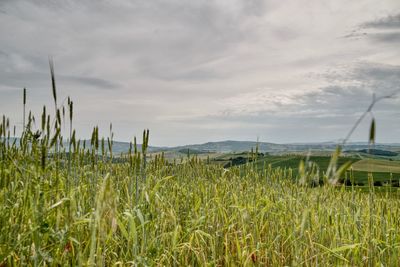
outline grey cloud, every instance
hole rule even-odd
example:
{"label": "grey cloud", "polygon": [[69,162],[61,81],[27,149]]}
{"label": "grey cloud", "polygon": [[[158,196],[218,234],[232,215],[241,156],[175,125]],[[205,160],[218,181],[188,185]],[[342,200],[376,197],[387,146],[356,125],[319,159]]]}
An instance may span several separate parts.
{"label": "grey cloud", "polygon": [[243,9],[244,13],[245,13],[256,16],[261,16],[267,12],[268,12],[276,7],[277,4],[275,3],[269,2],[262,0],[251,0],[249,1],[244,1],[243,5]]}
{"label": "grey cloud", "polygon": [[[1,85],[15,88],[32,87],[38,88],[41,87],[49,87],[50,75],[51,74],[42,72],[2,72],[0,75]],[[56,82],[63,84],[74,84],[78,86],[87,86],[98,89],[114,89],[120,87],[117,83],[99,78],[89,77],[72,76],[66,75],[60,75],[56,73]]]}
{"label": "grey cloud", "polygon": [[118,88],[120,86],[119,84],[112,81],[92,77],[72,76],[66,76],[62,75],[58,77],[61,78],[61,81],[72,82],[76,83],[77,85],[81,84],[101,89],[109,89],[109,90]]}
{"label": "grey cloud", "polygon": [[[309,126],[330,128],[335,127],[340,128],[341,121],[345,121],[349,124],[354,123],[355,119],[371,104],[373,93],[378,97],[388,95],[394,92],[398,92],[396,96],[378,103],[373,111],[379,114],[390,114],[383,120],[393,119],[393,114],[397,113],[400,102],[400,66],[387,65],[368,62],[364,62],[355,65],[349,70],[345,70],[340,73],[329,73],[325,76],[333,85],[321,87],[316,90],[287,95],[283,98],[267,93],[255,96],[256,103],[248,102],[249,108],[256,104],[258,108],[249,110],[234,107],[222,110],[218,113],[194,118],[178,118],[170,120],[179,123],[203,123],[213,125],[218,122],[222,125],[226,124],[229,129],[234,121],[238,125],[246,125],[250,127],[256,127],[263,122],[267,125],[279,125],[290,128],[292,123],[299,122]],[[350,82],[356,85],[343,85],[343,82]],[[239,94],[238,98],[245,97]]]}
{"label": "grey cloud", "polygon": [[[19,88],[24,87],[43,87],[48,85],[49,79],[49,67],[47,59],[36,56],[14,53],[7,53],[0,50],[0,65],[3,66],[3,70],[0,74],[0,84],[4,86],[15,87]],[[104,89],[115,89],[121,86],[119,84],[113,81],[95,77],[79,75],[66,75],[58,71],[57,66],[56,67],[56,78],[57,82],[71,84],[88,86],[93,88]]]}
{"label": "grey cloud", "polygon": [[4,86],[15,88],[31,87],[40,87],[47,86],[48,84],[49,78],[49,74],[42,73],[38,72],[29,72],[25,73],[21,72],[1,72],[0,75],[1,85]]}
{"label": "grey cloud", "polygon": [[371,40],[379,42],[399,44],[400,42],[400,13],[395,15],[390,15],[376,20],[365,22],[359,25],[357,29],[353,30],[351,33],[346,35],[345,38],[353,38],[357,39],[366,37]]}
{"label": "grey cloud", "polygon": [[[342,73],[326,73],[326,77],[331,84],[338,84],[321,88],[319,92],[315,94],[306,94],[309,103],[318,99],[325,100],[323,106],[318,107],[336,114],[350,114],[359,110],[367,107],[372,100],[372,95],[376,94],[377,97],[390,95],[397,91],[397,97],[387,101],[383,105],[379,105],[376,110],[394,112],[398,109],[400,88],[400,66],[396,65],[381,64],[369,62],[359,62],[352,67],[348,66]],[[349,83],[352,85],[345,85]]]}
{"label": "grey cloud", "polygon": [[378,42],[388,43],[399,44],[400,42],[400,31],[384,32],[363,32],[353,31],[353,32],[349,34],[344,36],[344,38],[349,38],[356,39],[367,38],[370,40]]}
{"label": "grey cloud", "polygon": [[[159,17],[155,15],[158,22],[155,26],[155,30],[154,34],[148,35],[138,42],[133,40],[138,51],[146,50],[134,59],[134,67],[137,73],[141,75],[155,76],[174,80],[181,78],[184,80],[196,76],[201,76],[204,78],[216,78],[215,71],[210,66],[208,70],[203,66],[201,71],[191,71],[187,72],[187,68],[199,67],[208,62],[223,58],[228,56],[230,51],[238,44],[253,39],[252,32],[242,28],[238,23],[246,21],[246,14],[231,14],[222,10],[210,2],[199,2],[202,4],[192,5],[179,5],[177,6],[164,4],[159,7],[154,7],[154,12],[159,12],[163,9],[163,13],[171,14],[172,18]],[[157,24],[166,22],[166,25]],[[168,25],[168,31],[164,27]],[[163,40],[162,44],[159,40]]]}
{"label": "grey cloud", "polygon": [[361,27],[363,28],[367,28],[386,29],[399,29],[400,27],[400,14],[395,14],[397,15],[390,15],[386,17],[374,21],[370,21],[362,24]]}
{"label": "grey cloud", "polygon": [[377,82],[377,81],[391,83],[394,87],[397,83],[400,87],[399,81],[400,83],[400,65],[395,65],[383,64],[368,62],[359,62],[356,66],[354,70],[349,73],[350,78],[355,78],[355,79],[368,81]]}
{"label": "grey cloud", "polygon": [[[276,140],[285,135],[296,141],[295,134],[311,139],[316,135],[312,130],[318,131],[317,122],[323,127],[340,127],[340,122],[360,110],[370,102],[372,93],[384,94],[398,87],[398,56],[397,15],[389,18],[378,10],[396,10],[400,5],[392,0],[385,0],[374,3],[368,0],[360,0],[350,4],[344,0],[333,1],[322,4],[305,0],[274,1],[266,0],[200,0],[196,1],[162,0],[131,1],[127,0],[68,0],[64,1],[42,0],[0,0],[0,24],[0,83],[2,112],[14,115],[11,103],[19,100],[20,88],[26,85],[30,90],[30,105],[41,107],[43,102],[51,102],[50,83],[47,56],[53,56],[56,64],[56,77],[61,96],[70,95],[75,98],[78,130],[83,133],[89,122],[107,124],[111,121],[123,129],[118,138],[128,139],[132,130],[150,127],[154,134],[154,140],[161,140],[167,145],[204,139],[223,138],[246,138],[263,131],[275,136]],[[333,37],[338,36],[358,24],[358,41]],[[342,65],[346,66],[337,72],[318,77],[309,77],[308,73],[324,73],[326,69],[336,70]],[[378,106],[380,112],[391,112],[394,104],[391,100]],[[369,18],[381,15],[382,19],[368,23]],[[367,60],[383,63],[368,63]],[[264,93],[258,88],[266,88]]]}
{"label": "grey cloud", "polygon": [[[332,85],[320,87],[316,90],[300,92],[287,95],[283,98],[278,95],[269,94],[267,90],[264,95],[255,95],[256,102],[246,101],[245,106],[250,107],[257,106],[256,111],[234,106],[216,113],[200,116],[179,117],[166,119],[169,123],[178,127],[195,127],[199,124],[204,131],[241,133],[242,136],[253,136],[258,133],[264,133],[262,138],[275,137],[279,136],[279,140],[297,140],[304,135],[311,137],[313,141],[337,140],[344,137],[357,119],[366,109],[371,102],[373,93],[379,97],[390,93],[399,88],[400,66],[367,62],[361,62],[351,66],[346,66],[342,71],[325,74],[322,78],[327,79]],[[396,131],[385,131],[398,122],[396,119],[400,102],[399,95],[390,99],[383,100],[375,106],[374,110],[379,126],[379,135],[384,131],[384,136],[394,138]],[[356,140],[361,140],[366,134],[368,125],[364,125],[355,135]],[[238,99],[246,97],[239,94]]]}
{"label": "grey cloud", "polygon": [[217,73],[217,72],[205,69],[206,70],[198,69],[196,70],[195,70],[183,73],[173,76],[165,77],[166,80],[177,80],[196,81],[206,81],[212,79],[210,80],[221,78],[224,76]]}
{"label": "grey cloud", "polygon": [[[344,137],[361,114],[367,107],[372,99],[370,92],[361,88],[324,87],[315,93],[309,93],[297,97],[298,105],[290,106],[283,106],[281,110],[275,112],[261,111],[256,114],[237,113],[231,114],[218,114],[186,120],[173,121],[172,123],[187,127],[195,127],[195,125],[203,125],[204,128],[214,132],[228,132],[241,133],[242,136],[247,136],[251,138],[261,134],[261,140],[266,141],[290,142],[290,140],[299,140],[307,136],[306,141],[316,141],[338,140]],[[397,112],[400,101],[397,99],[390,99],[378,104],[374,109],[374,113],[377,120],[378,128],[378,141],[383,136],[394,138],[397,134],[396,130],[387,130],[393,128],[393,124],[399,123],[394,116]],[[367,118],[353,136],[354,140],[366,140],[368,131],[369,118]]]}
{"label": "grey cloud", "polygon": [[368,36],[374,40],[375,40],[383,42],[392,43],[396,43],[400,44],[400,31],[397,32],[383,33],[368,34],[370,35]]}
{"label": "grey cloud", "polygon": [[395,90],[400,89],[400,65],[394,65],[370,62],[366,61],[360,61],[350,65],[345,65],[339,70],[335,69],[332,71],[328,71],[320,76],[322,78],[333,84],[344,83],[348,83],[357,84],[359,87],[372,92],[387,94]]}
{"label": "grey cloud", "polygon": [[255,40],[254,32],[242,25],[253,16],[263,12],[264,5],[259,1],[255,1],[250,4],[244,4],[236,11],[231,11],[227,8],[219,6],[218,2],[210,1],[183,2],[179,1],[149,1],[145,3],[141,2],[134,2],[123,11],[119,10],[114,11],[123,18],[129,16],[129,20],[133,20],[134,27],[125,29],[121,32],[109,31],[104,30],[115,24],[113,20],[110,26],[104,24],[104,29],[93,34],[97,39],[97,35],[104,37],[107,41],[99,46],[108,46],[108,40],[112,40],[113,47],[118,47],[118,50],[127,52],[132,61],[131,68],[136,76],[158,77],[165,80],[192,79],[196,77],[216,79],[216,70],[209,66],[203,66],[210,62],[227,57],[238,44]]}

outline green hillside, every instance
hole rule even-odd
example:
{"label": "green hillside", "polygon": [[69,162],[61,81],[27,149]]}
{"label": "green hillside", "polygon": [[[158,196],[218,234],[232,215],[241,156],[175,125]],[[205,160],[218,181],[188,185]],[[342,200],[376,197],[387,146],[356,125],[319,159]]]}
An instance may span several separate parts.
{"label": "green hillside", "polygon": [[[261,170],[266,167],[270,166],[275,169],[291,169],[295,177],[298,173],[299,165],[301,161],[315,162],[319,168],[321,177],[328,168],[331,158],[330,156],[308,156],[294,154],[282,155],[262,155],[253,160],[249,153],[231,154],[222,155],[213,159],[213,162],[222,165],[227,168],[232,166],[244,164],[250,162],[256,165],[258,170]],[[400,161],[396,160],[370,159],[363,159],[361,160],[357,157],[352,157],[346,156],[338,158],[338,167],[339,167],[348,162],[352,162],[352,166],[348,170],[343,176],[342,179],[353,177],[355,182],[359,184],[366,184],[368,180],[368,172],[371,171],[373,175],[374,181],[380,181],[383,183],[392,180],[400,180]]]}

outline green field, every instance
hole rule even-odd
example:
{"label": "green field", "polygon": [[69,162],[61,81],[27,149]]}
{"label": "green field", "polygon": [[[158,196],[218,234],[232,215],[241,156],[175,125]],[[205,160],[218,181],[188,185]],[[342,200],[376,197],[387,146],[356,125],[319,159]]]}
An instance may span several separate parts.
{"label": "green field", "polygon": [[[55,120],[45,108],[35,125],[33,116],[28,116],[21,138],[10,138],[13,128],[4,116],[0,124],[0,266],[368,266],[397,266],[400,258],[400,189],[393,187],[346,187],[336,182],[341,172],[335,171],[326,175],[327,183],[317,187],[298,178],[298,174],[308,179],[323,174],[329,165],[330,158],[325,156],[310,156],[307,161],[303,155],[284,155],[278,156],[262,155],[249,157],[249,153],[206,155],[202,153],[177,160],[175,153],[148,153],[149,131],[144,131],[141,148],[134,142],[127,153],[117,156],[113,154],[113,134],[110,126],[110,137],[100,138],[97,126],[93,131],[90,145],[79,142],[73,129],[73,106],[69,99],[65,118],[57,106]],[[357,169],[358,179],[364,179],[365,168],[381,171],[386,167],[397,170],[397,162],[371,161],[367,164],[355,157],[340,157],[336,168],[350,160]],[[230,167],[236,157],[238,165]],[[316,162],[319,171],[309,162]],[[372,172],[381,175],[389,172]],[[306,165],[298,165],[304,159]],[[56,101],[55,87],[53,94]]]}
{"label": "green field", "polygon": [[[353,177],[356,182],[360,184],[367,184],[368,178],[368,172],[372,173],[374,181],[388,182],[392,180],[400,180],[400,160],[375,159],[373,158],[359,160],[361,159],[355,156],[351,157],[347,156],[338,158],[338,167],[348,162],[352,162],[351,166],[346,173],[342,175],[342,179]],[[259,156],[253,162],[251,159],[250,153],[240,153],[238,154],[225,154],[215,158],[213,162],[228,167],[235,164],[233,159],[240,157],[247,159],[243,163],[249,162],[256,165],[259,170],[269,166],[273,168],[288,169],[292,169],[294,178],[298,174],[299,162],[307,160],[307,156],[293,154],[283,155],[267,155]],[[307,161],[316,163],[318,165],[320,172],[320,177],[322,177],[328,168],[331,158],[330,156],[309,156]]]}
{"label": "green field", "polygon": [[[161,156],[145,163],[146,151],[129,153],[120,163],[113,163],[111,154],[96,145],[98,138],[93,139],[94,147],[86,150],[77,149],[70,155],[63,149],[47,158],[42,154],[50,150],[50,143],[25,136],[20,147],[9,145],[4,141],[0,142],[0,155],[2,159],[0,166],[0,226],[0,259],[3,266],[42,266],[49,265],[114,266],[136,265],[141,266],[218,266],[247,266],[340,265],[357,266],[371,264],[397,265],[400,254],[400,236],[397,230],[400,226],[400,191],[394,188],[390,194],[359,189],[348,191],[342,187],[328,186],[317,188],[302,187],[294,183],[290,174],[279,167],[284,163],[296,166],[298,158],[269,158],[270,164],[277,168],[265,168],[255,164],[240,165],[227,170],[217,164],[209,164],[194,157],[181,163],[170,164]],[[322,164],[327,164],[326,158],[318,158]]]}

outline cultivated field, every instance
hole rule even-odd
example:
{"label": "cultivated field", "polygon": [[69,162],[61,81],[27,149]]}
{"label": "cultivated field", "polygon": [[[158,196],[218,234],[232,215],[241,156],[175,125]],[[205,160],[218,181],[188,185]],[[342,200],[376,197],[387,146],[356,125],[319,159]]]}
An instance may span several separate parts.
{"label": "cultivated field", "polygon": [[[236,166],[223,166],[207,158],[200,159],[196,154],[185,159],[167,161],[163,154],[154,155],[150,161],[147,151],[150,133],[144,130],[141,148],[134,141],[128,154],[114,155],[112,126],[108,138],[101,138],[97,127],[94,128],[90,144],[77,140],[73,125],[73,102],[69,99],[66,107],[59,107],[53,78],[54,115],[50,116],[46,107],[38,120],[28,114],[21,139],[11,138],[13,128],[4,116],[0,128],[0,266],[205,266],[398,266],[400,255],[400,191],[395,187],[386,186],[376,192],[372,173],[367,175],[367,189],[355,186],[347,187],[339,183],[353,159],[340,157],[338,151],[331,158],[287,156],[258,158],[258,154],[250,152],[249,157]],[[365,165],[362,161],[352,164],[360,171],[363,166],[381,168],[381,161]],[[24,93],[24,110],[26,101]]]}
{"label": "cultivated field", "polygon": [[0,222],[1,226],[0,253],[3,265],[55,265],[60,264],[83,265],[171,265],[182,266],[215,265],[220,266],[249,265],[285,266],[302,265],[336,265],[363,266],[369,263],[396,266],[399,258],[400,236],[398,232],[400,211],[399,192],[396,188],[385,194],[375,194],[373,189],[368,193],[327,185],[315,188],[295,184],[290,170],[266,168],[260,172],[256,164],[246,164],[226,170],[219,166],[200,161],[193,158],[183,163],[169,164],[161,157],[144,165],[143,154],[138,152],[127,155],[126,162],[113,164],[111,155],[100,148],[77,149],[71,154],[60,152],[43,157],[44,143],[32,140],[31,146],[26,144],[18,148],[1,143],[1,195]]}

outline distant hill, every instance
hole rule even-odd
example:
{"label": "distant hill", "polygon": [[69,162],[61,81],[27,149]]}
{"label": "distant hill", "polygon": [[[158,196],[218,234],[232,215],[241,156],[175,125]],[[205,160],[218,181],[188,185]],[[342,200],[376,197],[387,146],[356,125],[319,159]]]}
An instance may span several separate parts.
{"label": "distant hill", "polygon": [[[266,142],[246,141],[241,141],[227,140],[225,141],[209,142],[201,144],[195,144],[172,147],[165,147],[149,146],[148,151],[152,152],[171,151],[186,154],[189,148],[190,154],[199,154],[215,152],[222,153],[240,152],[249,151],[258,145],[259,149],[259,152],[268,152],[272,153],[291,152],[321,151],[331,151],[335,149],[338,143],[332,142],[308,143],[299,143],[279,144]],[[389,144],[375,144],[373,151],[379,155],[379,153],[383,153],[387,156],[397,154],[400,152],[400,144],[396,143],[391,143]],[[343,150],[349,152],[361,152],[366,151],[369,147],[368,142],[356,142],[352,143],[347,143]],[[114,141],[113,148],[113,152],[117,154],[120,153],[125,153],[129,151],[130,143],[126,142]],[[90,147],[90,140],[84,140],[86,147]],[[141,145],[138,143],[138,150],[141,150]],[[105,143],[105,147],[108,148],[107,143]],[[18,138],[16,142],[18,145]]]}
{"label": "distant hill", "polygon": [[[238,141],[226,140],[228,141],[213,142],[209,142],[202,144],[197,144],[181,146],[168,148],[174,150],[187,150],[187,149],[199,151],[218,152],[224,153],[231,152],[236,152],[249,151],[257,146],[257,142],[253,141]],[[286,149],[286,145],[277,144],[271,143],[260,142],[258,145],[260,151],[281,151]]]}
{"label": "distant hill", "polygon": [[[224,153],[237,152],[249,151],[258,145],[259,149],[259,152],[301,152],[310,150],[313,151],[331,151],[336,149],[337,143],[332,142],[312,143],[302,143],[282,144],[278,144],[265,142],[245,141],[237,141],[227,140],[229,141],[209,142],[202,144],[197,144],[174,147],[163,148],[167,150],[181,150],[183,151],[188,149],[197,151],[216,152]],[[376,144],[374,148],[378,151],[388,151],[394,153],[400,149],[400,144]],[[347,143],[344,149],[349,151],[358,150],[364,150],[369,148],[368,143],[356,142],[358,143]]]}

